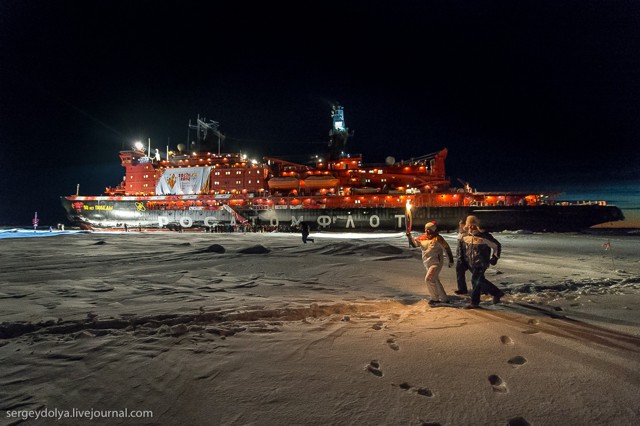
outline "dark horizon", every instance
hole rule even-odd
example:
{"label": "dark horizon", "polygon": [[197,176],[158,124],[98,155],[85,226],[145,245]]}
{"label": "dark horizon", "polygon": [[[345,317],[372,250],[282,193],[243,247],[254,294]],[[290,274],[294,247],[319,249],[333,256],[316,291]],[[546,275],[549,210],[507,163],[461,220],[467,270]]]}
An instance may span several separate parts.
{"label": "dark horizon", "polygon": [[168,140],[173,147],[186,139],[188,122],[200,115],[219,122],[226,139],[223,151],[241,151],[253,156],[291,156],[296,159],[325,151],[330,125],[330,104],[339,102],[345,109],[347,126],[355,132],[348,148],[369,163],[383,162],[388,155],[403,160],[448,148],[447,173],[454,187],[461,178],[480,190],[536,190],[590,193],[606,200],[622,196],[615,188],[626,188],[625,207],[639,206],[640,169],[637,142],[640,138],[640,6],[630,1],[611,3],[597,1],[521,4],[506,1],[441,3],[411,1],[391,6],[383,2],[360,2],[292,4],[202,6],[197,3],[112,2],[104,3],[34,1],[0,5],[0,138],[3,148],[0,163],[8,178],[1,191],[0,225],[28,225],[35,210],[54,224],[64,216],[57,197],[73,194],[78,183],[82,194],[98,195],[122,178],[117,152],[140,139],[164,150]]}

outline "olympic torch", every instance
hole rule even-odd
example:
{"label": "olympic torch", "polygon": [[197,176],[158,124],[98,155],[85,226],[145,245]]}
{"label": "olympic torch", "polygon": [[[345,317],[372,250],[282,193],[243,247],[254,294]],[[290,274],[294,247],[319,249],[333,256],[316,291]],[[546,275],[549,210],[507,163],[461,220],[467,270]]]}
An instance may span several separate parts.
{"label": "olympic torch", "polygon": [[406,228],[406,232],[409,233],[411,232],[412,224],[412,215],[411,211],[412,207],[410,199],[407,199],[406,206],[405,216]]}

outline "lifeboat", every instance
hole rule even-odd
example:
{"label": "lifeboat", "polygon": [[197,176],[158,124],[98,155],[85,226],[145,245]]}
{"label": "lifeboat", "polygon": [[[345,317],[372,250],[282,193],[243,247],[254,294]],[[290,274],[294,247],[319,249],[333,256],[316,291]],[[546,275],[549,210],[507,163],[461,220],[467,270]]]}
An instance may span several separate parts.
{"label": "lifeboat", "polygon": [[303,181],[303,186],[306,188],[328,188],[335,187],[339,185],[340,181],[339,179],[332,176],[311,176]]}
{"label": "lifeboat", "polygon": [[361,188],[351,188],[351,191],[355,194],[372,194],[380,192],[378,188],[367,187],[363,187]]}
{"label": "lifeboat", "polygon": [[292,177],[275,177],[268,180],[268,185],[269,189],[279,189],[284,190],[299,189],[300,185],[299,179]]}

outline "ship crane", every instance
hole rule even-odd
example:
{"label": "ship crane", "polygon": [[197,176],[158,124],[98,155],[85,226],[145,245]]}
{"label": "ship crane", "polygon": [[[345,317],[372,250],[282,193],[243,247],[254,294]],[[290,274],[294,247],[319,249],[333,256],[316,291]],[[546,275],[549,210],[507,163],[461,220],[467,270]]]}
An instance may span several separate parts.
{"label": "ship crane", "polygon": [[469,193],[472,192],[473,192],[471,186],[470,188],[470,183],[459,178],[456,179],[463,185],[464,189],[464,191]]}

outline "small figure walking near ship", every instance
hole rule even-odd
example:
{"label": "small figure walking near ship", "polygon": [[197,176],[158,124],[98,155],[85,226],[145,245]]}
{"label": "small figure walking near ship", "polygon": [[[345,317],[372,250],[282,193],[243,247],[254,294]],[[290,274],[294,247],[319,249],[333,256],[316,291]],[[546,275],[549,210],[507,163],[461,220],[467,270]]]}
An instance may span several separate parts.
{"label": "small figure walking near ship", "polygon": [[493,304],[498,304],[505,293],[484,277],[485,272],[490,265],[496,265],[501,254],[501,245],[490,233],[486,232],[479,227],[479,221],[477,217],[472,215],[467,217],[465,225],[466,231],[458,241],[458,252],[462,257],[462,261],[470,270],[472,274],[471,280],[472,284],[471,303],[464,308],[467,309],[474,309],[479,307],[481,293],[487,293],[493,295]]}
{"label": "small figure walking near ship", "polygon": [[307,223],[306,222],[302,222],[301,224],[301,228],[302,240],[306,245],[307,241],[313,242],[316,241],[312,238],[309,238],[309,227]]}
{"label": "small figure walking near ship", "polygon": [[450,246],[438,232],[436,222],[428,222],[425,226],[425,234],[415,238],[410,232],[406,232],[407,237],[411,246],[416,248],[420,248],[422,252],[422,260],[427,272],[425,278],[428,290],[431,296],[431,300],[427,303],[431,306],[437,306],[443,303],[450,303],[440,280],[439,275],[444,263],[444,257],[445,251],[449,261],[448,267],[453,266],[453,255]]}

